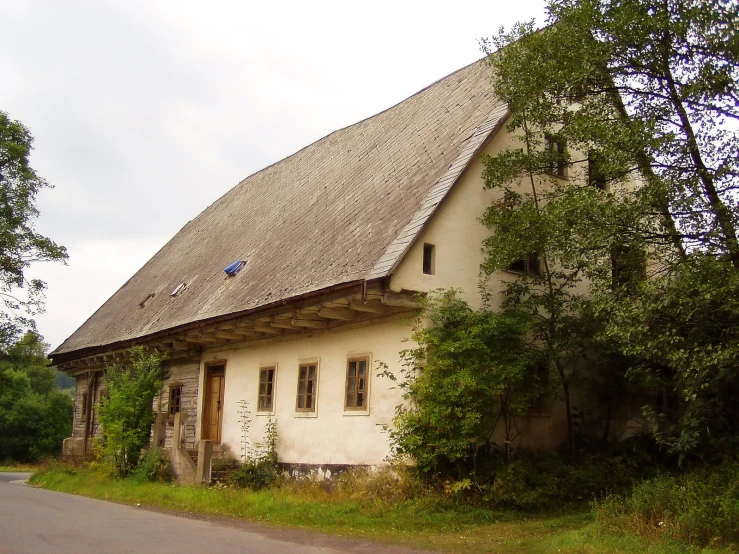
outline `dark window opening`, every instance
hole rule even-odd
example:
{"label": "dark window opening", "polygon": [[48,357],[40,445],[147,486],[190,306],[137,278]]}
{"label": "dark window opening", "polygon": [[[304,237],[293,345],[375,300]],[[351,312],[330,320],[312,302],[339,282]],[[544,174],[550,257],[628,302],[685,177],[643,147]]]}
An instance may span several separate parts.
{"label": "dark window opening", "polygon": [[566,178],[566,152],[564,140],[558,137],[548,135],[545,140],[545,148],[548,154],[548,165],[547,169],[548,173],[560,178]]}
{"label": "dark window opening", "polygon": [[612,285],[613,290],[631,288],[633,288],[637,283],[646,279],[646,260],[642,249],[633,249],[625,245],[618,245],[611,249],[611,263]]}
{"label": "dark window opening", "polygon": [[296,411],[307,412],[315,412],[315,403],[317,380],[317,364],[305,364],[299,366],[298,385],[298,390],[296,406]]}
{"label": "dark window opening", "polygon": [[534,367],[534,377],[536,389],[536,394],[531,404],[531,412],[538,413],[548,413],[549,409],[550,366],[546,361],[539,360]]}
{"label": "dark window opening", "polygon": [[168,414],[169,418],[173,420],[176,414],[181,412],[181,407],[182,385],[176,386],[170,386],[169,391],[169,395]]}
{"label": "dark window opening", "polygon": [[85,420],[87,416],[88,412],[88,393],[83,393],[82,395],[81,420]]}
{"label": "dark window opening", "polygon": [[140,309],[143,309],[150,301],[152,299],[155,297],[155,293],[149,293],[139,304]]}
{"label": "dark window opening", "polygon": [[513,272],[540,275],[541,273],[541,263],[537,254],[533,254],[525,259],[519,259],[510,264],[506,269]]}
{"label": "dark window opening", "polygon": [[257,411],[272,411],[273,407],[273,395],[274,385],[275,367],[268,367],[266,368],[261,368],[259,376],[259,387]]}
{"label": "dark window opening", "polygon": [[345,399],[345,410],[366,410],[367,406],[367,382],[368,374],[367,370],[368,362],[368,358],[359,358],[349,360],[347,366],[346,394]]}
{"label": "dark window opening", "polygon": [[435,273],[435,245],[426,243],[423,246],[423,274],[434,275]]}
{"label": "dark window opening", "polygon": [[603,163],[601,158],[595,153],[591,152],[588,157],[588,185],[603,191],[607,191],[607,181],[606,176],[603,170]]}

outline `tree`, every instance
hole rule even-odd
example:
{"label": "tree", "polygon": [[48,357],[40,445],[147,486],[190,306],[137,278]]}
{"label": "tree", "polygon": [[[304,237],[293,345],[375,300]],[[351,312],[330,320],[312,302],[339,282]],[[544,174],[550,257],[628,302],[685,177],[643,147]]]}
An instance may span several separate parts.
{"label": "tree", "polygon": [[[29,160],[33,139],[28,129],[19,122],[11,120],[6,113],[0,111],[0,297],[5,308],[0,314],[0,347],[7,347],[19,338],[24,329],[35,329],[31,317],[43,309],[44,282],[38,279],[28,279],[25,272],[34,261],[65,261],[67,257],[66,249],[34,230],[33,223],[39,213],[35,204],[36,196],[40,190],[51,186],[30,167]],[[26,294],[23,298],[18,292],[24,289]]]}
{"label": "tree", "polygon": [[[713,430],[705,392],[726,386],[737,372],[724,336],[709,337],[702,329],[715,327],[715,321],[673,317],[671,331],[691,337],[686,342],[665,336],[666,311],[710,317],[705,304],[716,303],[731,309],[738,290],[735,280],[723,278],[739,269],[736,201],[739,118],[739,34],[739,10],[735,1],[661,0],[551,0],[548,5],[551,27],[536,32],[531,24],[519,24],[509,33],[501,31],[492,44],[500,49],[488,57],[495,70],[494,90],[512,110],[508,130],[520,138],[520,144],[486,161],[486,185],[503,190],[503,201],[490,207],[484,222],[496,231],[496,238],[486,243],[488,274],[537,253],[543,262],[540,273],[530,272],[507,286],[509,303],[526,305],[538,316],[537,336],[565,384],[577,372],[576,353],[603,343],[637,357],[626,374],[647,384],[667,387],[679,402],[670,448],[683,451],[696,446]],[[679,357],[686,344],[696,348],[694,356]],[[697,295],[696,284],[703,281],[710,290]],[[717,348],[728,356],[715,357]],[[659,343],[660,360],[653,355]]]}
{"label": "tree", "polygon": [[55,383],[55,372],[50,368],[46,353],[46,346],[36,334],[28,332],[18,343],[11,346],[6,353],[0,354],[0,438],[0,460],[35,461],[42,456],[60,454],[63,439],[71,435],[73,401],[69,396],[57,390]]}
{"label": "tree", "polygon": [[542,391],[533,372],[535,361],[533,351],[526,341],[528,318],[524,313],[496,313],[486,309],[473,310],[452,290],[427,297],[412,336],[415,346],[402,352],[403,375],[397,377],[385,369],[382,375],[391,378],[403,391],[406,403],[398,407],[393,429],[389,430],[391,444],[397,456],[410,456],[422,471],[434,475],[454,474],[458,480],[475,473],[479,454],[488,454],[499,439],[495,431],[502,431],[503,439],[500,446],[507,459],[517,434],[516,417],[527,410]]}
{"label": "tree", "polygon": [[119,364],[108,366],[105,371],[105,383],[108,395],[101,401],[99,409],[99,419],[103,429],[101,455],[118,476],[126,476],[138,464],[142,450],[149,442],[151,427],[154,420],[153,400],[162,387],[162,365],[164,356],[154,351],[149,351],[142,347],[136,347],[131,350],[130,364]]}

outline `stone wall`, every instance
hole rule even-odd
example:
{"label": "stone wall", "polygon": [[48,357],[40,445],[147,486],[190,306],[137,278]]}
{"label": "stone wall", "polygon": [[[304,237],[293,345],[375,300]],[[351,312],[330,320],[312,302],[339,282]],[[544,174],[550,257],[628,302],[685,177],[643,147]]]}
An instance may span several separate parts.
{"label": "stone wall", "polygon": [[[198,417],[197,404],[200,362],[166,362],[165,367],[166,378],[160,396],[154,399],[155,410],[166,413],[168,412],[170,386],[181,386],[181,411],[187,415],[184,437],[186,448],[194,448],[197,442],[196,429]],[[172,444],[173,425],[174,421],[170,420],[166,425],[165,438],[165,448],[171,448]]]}

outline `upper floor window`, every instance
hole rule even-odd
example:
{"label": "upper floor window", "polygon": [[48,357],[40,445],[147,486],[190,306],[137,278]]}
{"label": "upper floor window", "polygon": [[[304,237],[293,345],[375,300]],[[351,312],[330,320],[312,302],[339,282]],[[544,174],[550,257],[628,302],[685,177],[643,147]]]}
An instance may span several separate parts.
{"label": "upper floor window", "polygon": [[547,135],[545,138],[545,148],[548,154],[548,163],[547,172],[559,178],[566,178],[566,152],[565,143],[563,139],[554,135]]}
{"label": "upper floor window", "polygon": [[432,244],[424,243],[423,248],[423,274],[434,275],[435,273],[435,245]]}
{"label": "upper floor window", "polygon": [[588,185],[604,191],[607,191],[607,181],[605,173],[603,170],[603,165],[602,158],[594,152],[591,151],[588,156]]}
{"label": "upper floor window", "polygon": [[510,264],[506,269],[513,272],[540,275],[541,273],[541,262],[537,254],[533,254],[524,259],[519,259]]}

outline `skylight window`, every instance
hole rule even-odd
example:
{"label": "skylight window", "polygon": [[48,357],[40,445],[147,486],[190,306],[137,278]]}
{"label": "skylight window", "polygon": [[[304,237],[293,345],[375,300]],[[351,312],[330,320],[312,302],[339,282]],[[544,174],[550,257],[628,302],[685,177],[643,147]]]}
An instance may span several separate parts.
{"label": "skylight window", "polygon": [[187,286],[187,282],[182,282],[170,293],[170,297],[176,297],[180,294],[185,290]]}
{"label": "skylight window", "polygon": [[242,260],[237,260],[225,268],[224,271],[228,276],[235,276],[244,266],[246,262]]}

